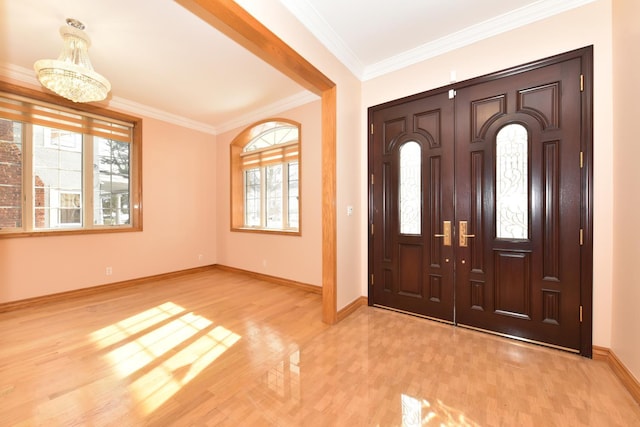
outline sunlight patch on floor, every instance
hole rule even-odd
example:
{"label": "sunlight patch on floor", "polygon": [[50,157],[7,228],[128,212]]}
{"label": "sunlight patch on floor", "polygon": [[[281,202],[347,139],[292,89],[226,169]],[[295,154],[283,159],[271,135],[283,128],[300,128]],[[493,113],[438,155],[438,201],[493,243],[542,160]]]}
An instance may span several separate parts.
{"label": "sunlight patch on floor", "polygon": [[117,343],[160,322],[185,311],[182,307],[170,302],[152,308],[94,332],[91,335],[93,341],[97,344],[99,348],[104,348]]}
{"label": "sunlight patch on floor", "polygon": [[432,404],[427,399],[419,399],[405,394],[401,394],[402,420],[402,427],[416,427],[424,425],[435,425],[443,427],[478,427],[480,425],[469,419],[462,412],[453,408],[449,407],[439,400]]}
{"label": "sunlight patch on floor", "polygon": [[133,396],[139,403],[145,415],[152,413],[201,372],[242,337],[220,325],[216,326],[209,320],[169,301],[168,302],[101,329],[91,334],[93,340],[100,348],[115,347],[107,353],[107,358],[116,372],[123,378],[131,378],[132,382],[129,386]]}

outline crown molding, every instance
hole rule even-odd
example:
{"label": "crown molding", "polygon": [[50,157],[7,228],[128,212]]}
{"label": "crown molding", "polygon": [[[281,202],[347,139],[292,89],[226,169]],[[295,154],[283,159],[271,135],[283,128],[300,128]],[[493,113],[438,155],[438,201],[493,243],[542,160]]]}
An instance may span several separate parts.
{"label": "crown molding", "polygon": [[[306,90],[294,95],[248,113],[216,126],[200,122],[124,98],[114,96],[108,102],[108,106],[125,112],[151,118],[201,132],[214,135],[262,120],[266,116],[274,115],[319,99],[319,97]],[[12,64],[0,63],[0,75],[32,86],[41,87],[36,77],[33,70]]]}
{"label": "crown molding", "polygon": [[[126,99],[114,96],[108,102],[109,107],[130,113],[156,119],[180,126],[215,135],[217,134],[216,128],[210,125],[196,121],[139,103]],[[41,85],[35,76],[34,71],[14,64],[0,63],[0,75],[7,77],[13,80],[34,86],[40,87]]]}
{"label": "crown molding", "polygon": [[109,106],[116,109],[151,118],[190,129],[213,135],[218,135],[217,127],[177,115],[143,104],[124,98],[113,96],[109,102]]}
{"label": "crown molding", "polygon": [[306,0],[279,0],[327,49],[357,77],[361,78],[365,70],[365,66],[359,58],[314,7]]}
{"label": "crown molding", "polygon": [[542,0],[493,18],[391,57],[376,63],[364,66],[356,54],[347,47],[345,43],[307,0],[280,0],[313,35],[356,76],[362,81],[366,81],[420,62],[445,53],[511,30],[590,3],[596,0]]}
{"label": "crown molding", "polygon": [[402,53],[366,67],[362,77],[363,82],[423,61],[442,54],[477,42],[491,37],[532,23],[563,12],[591,3],[596,0],[567,0],[563,1],[551,0],[542,0],[472,26],[439,39]]}
{"label": "crown molding", "polygon": [[35,76],[35,72],[33,69],[29,69],[12,64],[2,62],[0,65],[0,76],[2,76],[34,86],[41,86],[39,82]]}
{"label": "crown molding", "polygon": [[216,127],[217,133],[219,134],[263,120],[267,117],[277,115],[283,112],[320,99],[320,97],[307,90],[303,91],[251,112],[224,123]]}

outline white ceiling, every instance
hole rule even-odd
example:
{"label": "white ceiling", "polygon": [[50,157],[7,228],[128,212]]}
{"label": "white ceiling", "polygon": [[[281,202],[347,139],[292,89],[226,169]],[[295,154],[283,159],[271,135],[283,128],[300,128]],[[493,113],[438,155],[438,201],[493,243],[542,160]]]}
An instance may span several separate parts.
{"label": "white ceiling", "polygon": [[[89,55],[95,69],[112,82],[111,105],[178,123],[212,133],[218,133],[312,100],[316,97],[249,53],[172,0],[0,0],[0,73],[24,82],[37,84],[32,69],[35,60],[58,57],[62,44],[58,31],[68,17],[82,21],[92,41]],[[279,0],[360,79],[365,80],[475,41],[594,0]],[[251,12],[251,0],[238,1]]]}

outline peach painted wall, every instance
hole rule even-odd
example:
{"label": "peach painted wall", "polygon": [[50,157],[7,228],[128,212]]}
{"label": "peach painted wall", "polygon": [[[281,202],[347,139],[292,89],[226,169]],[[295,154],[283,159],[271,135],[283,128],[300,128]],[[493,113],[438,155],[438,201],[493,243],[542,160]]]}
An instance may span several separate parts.
{"label": "peach painted wall", "polygon": [[230,232],[230,145],[233,140],[245,127],[232,130],[217,136],[217,181],[218,185],[217,206],[217,251],[219,264],[292,280],[318,286],[322,285],[321,269],[322,264],[321,205],[321,105],[319,100],[294,109],[271,116],[293,120],[301,124],[301,166],[302,236],[269,235],[260,233]]}
{"label": "peach painted wall", "polygon": [[[215,136],[143,117],[143,232],[88,235],[0,239],[0,302],[7,302],[125,280],[187,269],[216,263],[216,161]],[[106,266],[112,266],[113,275],[105,276]]]}
{"label": "peach painted wall", "polygon": [[[464,80],[585,46],[594,44],[594,152],[595,169],[594,177],[595,219],[594,242],[594,314],[593,341],[595,345],[609,347],[611,343],[612,241],[613,200],[612,113],[612,99],[611,0],[601,0],[493,37],[363,83],[363,97],[362,128],[366,127],[366,108],[381,103],[448,84],[452,70],[456,71],[458,81]],[[362,188],[362,203],[366,202],[366,189]],[[366,283],[362,280],[362,294],[366,293]],[[365,156],[361,168],[366,169]]]}
{"label": "peach painted wall", "polygon": [[640,146],[637,142],[637,121],[640,114],[638,99],[640,95],[640,83],[636,75],[640,67],[640,2],[624,0],[613,0],[613,56],[614,138],[612,138],[614,150],[614,222],[612,338],[611,349],[640,382],[640,315],[638,315],[638,304],[640,300],[640,270],[638,270],[638,259],[640,255],[640,229],[638,212],[640,212],[640,192],[637,187],[640,182],[640,169],[637,164],[640,157]]}
{"label": "peach painted wall", "polygon": [[[362,245],[362,240],[366,238],[367,203],[362,204],[362,192],[366,185],[366,169],[362,170],[361,165],[363,129],[360,117],[362,112],[361,97],[361,82],[320,43],[282,4],[279,0],[237,0],[239,4],[334,82],[337,86],[337,192],[335,204],[337,224],[337,306],[339,310],[362,295],[362,284],[366,279],[367,270],[363,270],[361,261],[366,255],[367,247]],[[347,206],[353,206],[353,216],[346,216]]]}

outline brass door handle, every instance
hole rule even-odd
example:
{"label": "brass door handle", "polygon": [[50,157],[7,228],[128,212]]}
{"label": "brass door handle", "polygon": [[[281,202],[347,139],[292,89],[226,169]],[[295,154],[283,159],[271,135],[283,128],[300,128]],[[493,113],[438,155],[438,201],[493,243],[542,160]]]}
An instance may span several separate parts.
{"label": "brass door handle", "polygon": [[446,246],[451,246],[451,221],[443,221],[443,234],[434,234],[434,237],[442,237],[443,239],[443,245]]}
{"label": "brass door handle", "polygon": [[467,239],[475,237],[475,234],[467,234],[467,228],[468,226],[467,221],[460,221],[459,224],[459,233],[460,231],[459,240],[459,246],[462,247],[467,247],[468,243]]}

